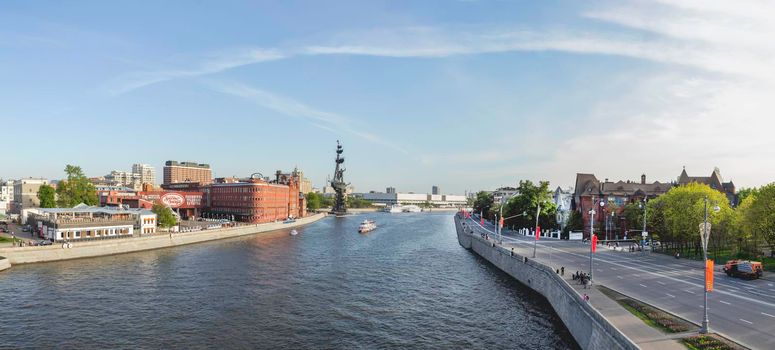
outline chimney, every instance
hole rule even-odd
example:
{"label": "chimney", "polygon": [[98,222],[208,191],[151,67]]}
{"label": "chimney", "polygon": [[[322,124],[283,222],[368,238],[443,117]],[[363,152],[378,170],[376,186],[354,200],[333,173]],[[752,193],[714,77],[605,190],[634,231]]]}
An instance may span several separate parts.
{"label": "chimney", "polygon": [[646,184],[646,176],[647,175],[643,174],[641,176],[641,184]]}

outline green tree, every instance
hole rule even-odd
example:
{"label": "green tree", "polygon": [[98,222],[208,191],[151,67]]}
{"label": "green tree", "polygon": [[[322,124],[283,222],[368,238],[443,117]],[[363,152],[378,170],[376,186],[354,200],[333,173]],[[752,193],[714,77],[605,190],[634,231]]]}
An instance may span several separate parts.
{"label": "green tree", "polygon": [[759,190],[755,188],[743,188],[738,191],[738,203],[742,203],[744,200],[750,196],[755,195]]}
{"label": "green tree", "polygon": [[321,206],[321,199],[320,197],[317,193],[311,192],[306,195],[307,205],[307,209],[311,211],[313,211],[318,210]]}
{"label": "green tree", "polygon": [[753,239],[752,253],[757,254],[759,242],[766,242],[771,248],[775,248],[775,182],[761,187],[743,201],[738,209],[743,231],[749,237]]}
{"label": "green tree", "polygon": [[[649,226],[648,230],[659,232],[661,240],[671,242],[682,251],[688,248],[692,254],[701,254],[701,249],[699,228],[704,219],[704,198],[708,197],[708,221],[712,224],[710,245],[717,250],[728,241],[728,240],[735,213],[730,206],[727,197],[722,193],[704,184],[693,183],[673,188],[665,194],[648,202],[648,213],[647,218]],[[718,213],[712,209],[717,205],[720,209]]]}
{"label": "green tree", "polygon": [[628,227],[625,229],[630,230],[642,230],[643,226],[643,218],[644,210],[642,202],[630,202],[623,207],[622,214],[625,218]]}
{"label": "green tree", "polygon": [[579,211],[574,210],[570,214],[567,224],[565,228],[566,233],[572,231],[582,231],[584,227],[583,222],[583,217]]}
{"label": "green tree", "polygon": [[517,189],[519,194],[510,198],[504,207],[503,215],[506,217],[517,216],[509,219],[505,223],[506,226],[524,227],[534,227],[536,223],[536,215],[539,204],[540,206],[540,214],[538,218],[538,224],[544,229],[553,229],[557,227],[557,222],[556,218],[557,210],[556,204],[553,202],[552,193],[549,189],[549,181],[541,181],[536,185],[531,180],[520,181]]}
{"label": "green tree", "polygon": [[489,215],[490,210],[493,205],[493,194],[483,191],[478,192],[474,201],[473,208],[474,213],[484,213],[484,215]]}
{"label": "green tree", "polygon": [[158,202],[153,204],[152,210],[157,216],[157,221],[161,227],[168,228],[176,225],[177,221],[176,217],[173,212],[170,208]]}
{"label": "green tree", "polygon": [[68,164],[65,169],[68,178],[59,182],[56,189],[57,199],[57,205],[60,207],[73,207],[81,203],[88,205],[97,205],[99,201],[95,187],[84,174],[80,167]]}
{"label": "green tree", "polygon": [[47,185],[43,185],[38,189],[37,197],[40,201],[40,208],[52,208],[56,207],[55,196],[55,189],[51,186]]}
{"label": "green tree", "polygon": [[367,208],[371,206],[372,204],[371,202],[363,199],[364,198],[353,196],[348,196],[346,201],[346,205],[350,208]]}

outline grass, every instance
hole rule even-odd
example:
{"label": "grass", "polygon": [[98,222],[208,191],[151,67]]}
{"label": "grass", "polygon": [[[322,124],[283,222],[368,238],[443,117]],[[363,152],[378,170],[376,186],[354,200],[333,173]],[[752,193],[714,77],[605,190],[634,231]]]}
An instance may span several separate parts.
{"label": "grass", "polygon": [[712,336],[700,335],[681,339],[681,341],[688,349],[693,350],[733,350],[738,348],[731,346],[727,343],[717,338]]}
{"label": "grass", "polygon": [[14,243],[17,242],[21,242],[22,240],[18,238],[14,239],[16,240],[14,241],[10,238],[2,236],[0,236],[0,243],[4,243],[8,242],[9,243],[13,241]]}
{"label": "grass", "polygon": [[597,286],[603,293],[614,300],[631,313],[648,325],[665,333],[679,333],[688,331],[697,327],[682,319],[638,301],[630,298],[603,286]]}

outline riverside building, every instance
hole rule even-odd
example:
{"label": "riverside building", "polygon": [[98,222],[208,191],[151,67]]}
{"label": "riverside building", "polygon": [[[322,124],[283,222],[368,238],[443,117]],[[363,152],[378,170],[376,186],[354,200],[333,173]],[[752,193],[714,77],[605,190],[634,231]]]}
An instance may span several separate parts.
{"label": "riverside building", "polygon": [[167,161],[163,169],[163,184],[166,185],[178,183],[199,183],[203,185],[212,183],[212,171],[210,168],[209,164],[198,163],[194,162],[187,162]]}
{"label": "riverside building", "polygon": [[73,208],[45,208],[29,209],[26,213],[27,221],[41,238],[57,241],[89,239],[99,239],[148,234],[156,233],[157,217],[151,210],[141,209],[109,208],[80,205]]}
{"label": "riverside building", "polygon": [[426,194],[404,193],[387,193],[371,192],[361,194],[363,199],[376,204],[393,205],[422,205],[427,203],[436,207],[458,207],[465,206],[467,202],[465,196],[459,195]]}
{"label": "riverside building", "polygon": [[306,201],[300,190],[300,178],[297,173],[283,174],[278,172],[277,179],[271,182],[264,178],[258,177],[252,177],[248,179],[243,179],[238,182],[216,183],[203,187],[205,202],[205,215],[209,217],[217,217],[252,223],[265,223],[306,216]]}

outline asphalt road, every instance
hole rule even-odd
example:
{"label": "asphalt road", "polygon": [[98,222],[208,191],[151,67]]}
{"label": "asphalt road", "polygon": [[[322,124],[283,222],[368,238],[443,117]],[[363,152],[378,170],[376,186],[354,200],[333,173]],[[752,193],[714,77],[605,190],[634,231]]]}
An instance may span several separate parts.
{"label": "asphalt road", "polygon": [[[604,246],[599,246],[593,260],[593,281],[655,306],[698,324],[702,322],[703,312],[704,270],[701,262],[679,259],[657,253],[626,252],[610,250]],[[708,312],[710,329],[745,346],[756,349],[775,349],[775,281],[765,274],[765,279],[747,281],[726,276],[717,265],[714,277],[714,291],[708,295]],[[589,245],[576,241],[565,241],[541,238],[536,246],[536,258],[557,269],[564,266],[566,274],[578,271],[589,272]],[[532,256],[534,239],[504,230],[504,245],[513,247],[523,255]],[[468,220],[469,225],[487,230],[491,237],[495,237],[493,226],[489,223],[482,227],[475,220]]]}

